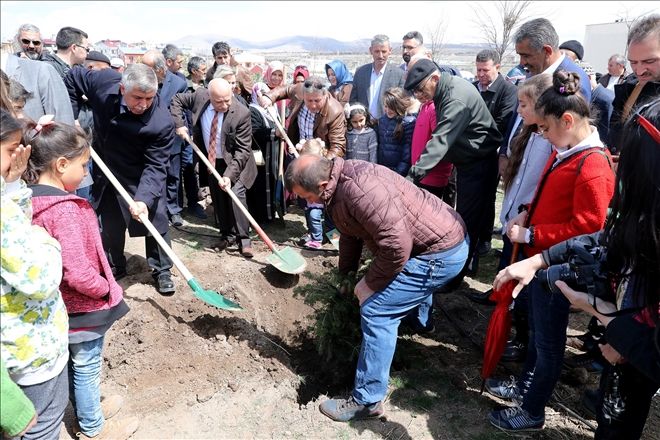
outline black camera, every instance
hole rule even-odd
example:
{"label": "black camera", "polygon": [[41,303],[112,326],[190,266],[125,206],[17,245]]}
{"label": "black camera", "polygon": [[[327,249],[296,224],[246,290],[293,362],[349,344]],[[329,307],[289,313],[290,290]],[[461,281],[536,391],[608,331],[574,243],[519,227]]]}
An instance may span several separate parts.
{"label": "black camera", "polygon": [[592,245],[576,240],[567,252],[567,262],[550,266],[544,270],[539,270],[536,275],[546,289],[553,293],[562,293],[554,283],[559,280],[563,281],[572,288],[578,291],[582,291],[609,302],[614,302],[614,293],[605,270],[606,248],[600,245]]}

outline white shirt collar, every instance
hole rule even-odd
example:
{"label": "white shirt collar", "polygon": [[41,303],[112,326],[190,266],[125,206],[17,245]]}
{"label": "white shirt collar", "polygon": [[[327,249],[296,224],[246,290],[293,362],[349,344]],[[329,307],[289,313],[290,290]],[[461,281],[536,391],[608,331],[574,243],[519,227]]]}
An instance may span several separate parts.
{"label": "white shirt collar", "polygon": [[604,147],[596,127],[592,125],[590,126],[591,130],[591,134],[586,138],[573,147],[569,149],[560,149],[554,146],[557,152],[556,163],[560,162],[564,160],[568,157],[579,152],[590,148],[597,147]]}
{"label": "white shirt collar", "polygon": [[544,71],[543,70],[542,74],[548,74],[552,75],[557,69],[560,64],[562,63],[565,58],[565,54],[561,54],[557,61],[556,61],[551,65]]}

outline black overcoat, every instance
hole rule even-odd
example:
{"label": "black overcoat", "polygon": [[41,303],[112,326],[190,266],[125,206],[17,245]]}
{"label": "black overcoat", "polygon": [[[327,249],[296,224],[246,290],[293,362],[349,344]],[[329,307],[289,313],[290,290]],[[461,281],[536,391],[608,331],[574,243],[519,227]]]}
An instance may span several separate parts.
{"label": "black overcoat", "polygon": [[[162,235],[168,231],[168,221],[166,211],[165,185],[171,147],[175,138],[174,124],[166,103],[162,103],[157,95],[150,107],[141,115],[132,114],[123,103],[119,88],[122,75],[111,69],[95,71],[82,68],[73,68],[65,79],[75,117],[77,118],[79,106],[83,102],[82,95],[86,96],[94,115],[95,143],[93,147],[126,190],[138,201],[144,202],[149,210],[149,219]],[[143,236],[148,234],[146,228],[131,218],[128,206],[114,189],[98,167],[93,167],[92,205],[96,210],[105,191],[112,191],[122,209],[120,213],[127,225],[131,236]]]}

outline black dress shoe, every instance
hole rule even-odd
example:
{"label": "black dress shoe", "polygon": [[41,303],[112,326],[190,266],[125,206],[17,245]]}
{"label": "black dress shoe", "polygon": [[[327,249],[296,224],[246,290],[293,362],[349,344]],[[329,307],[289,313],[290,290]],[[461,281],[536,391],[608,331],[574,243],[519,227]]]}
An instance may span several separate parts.
{"label": "black dress shoe", "polygon": [[526,356],[527,352],[527,344],[514,340],[507,341],[501,360],[511,362],[521,362],[525,361]]}
{"label": "black dress shoe", "polygon": [[480,256],[484,256],[488,254],[490,252],[491,248],[491,242],[480,242],[477,248],[478,255]]}
{"label": "black dress shoe", "polygon": [[158,276],[156,283],[157,291],[162,295],[167,296],[172,296],[175,292],[175,287],[173,282],[171,278],[171,273],[163,273]]}
{"label": "black dress shoe", "polygon": [[212,245],[213,248],[219,250],[217,251],[221,251],[227,248],[229,244],[229,241],[225,238],[220,238],[219,241]]}
{"label": "black dress shoe", "polygon": [[467,293],[467,297],[472,301],[479,304],[491,306],[495,306],[496,302],[491,300],[490,297],[493,292],[493,289],[489,289],[488,291],[484,292],[471,292]]}
{"label": "black dress shoe", "polygon": [[173,226],[178,227],[182,226],[183,224],[183,220],[180,214],[176,213],[178,214],[173,214],[170,218],[170,222]]}
{"label": "black dress shoe", "polygon": [[253,258],[254,256],[254,252],[251,246],[246,246],[241,248],[240,253],[246,258]]}

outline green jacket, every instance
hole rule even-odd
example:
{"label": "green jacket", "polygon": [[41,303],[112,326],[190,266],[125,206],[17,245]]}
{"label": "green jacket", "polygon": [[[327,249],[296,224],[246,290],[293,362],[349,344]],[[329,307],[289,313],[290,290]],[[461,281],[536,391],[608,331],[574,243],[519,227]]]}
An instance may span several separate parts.
{"label": "green jacket", "polygon": [[35,414],[35,409],[33,404],[25,395],[18,385],[13,382],[10,377],[1,358],[0,359],[0,432],[4,432],[8,437],[13,437],[24,430]]}
{"label": "green jacket", "polygon": [[417,162],[412,166],[408,173],[408,178],[417,182],[421,179],[443,159],[452,163],[459,168],[466,168],[494,154],[501,144],[502,136],[499,132],[493,118],[478,91],[471,83],[462,78],[443,72],[437,85],[434,100],[436,112],[436,126],[429,141]]}

